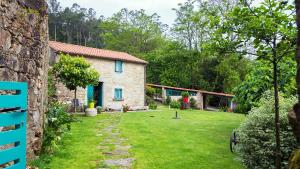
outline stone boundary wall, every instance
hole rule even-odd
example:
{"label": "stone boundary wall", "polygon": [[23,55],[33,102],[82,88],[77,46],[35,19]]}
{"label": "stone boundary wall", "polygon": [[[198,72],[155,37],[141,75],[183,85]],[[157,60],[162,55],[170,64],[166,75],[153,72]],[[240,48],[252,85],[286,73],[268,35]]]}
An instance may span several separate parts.
{"label": "stone boundary wall", "polygon": [[28,96],[27,136],[27,158],[30,159],[35,157],[40,150],[42,142],[43,130],[44,113],[46,109],[47,99],[47,85],[48,57],[48,24],[47,5],[44,0],[0,0],[0,81],[15,81],[28,82],[29,89]]}

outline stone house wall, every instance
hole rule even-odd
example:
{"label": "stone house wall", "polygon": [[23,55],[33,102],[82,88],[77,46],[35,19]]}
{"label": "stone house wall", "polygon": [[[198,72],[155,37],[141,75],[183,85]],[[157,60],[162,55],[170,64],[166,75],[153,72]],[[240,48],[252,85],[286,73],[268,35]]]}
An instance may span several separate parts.
{"label": "stone house wall", "polygon": [[[99,82],[103,82],[103,108],[109,108],[117,110],[121,109],[123,105],[127,104],[134,109],[143,108],[145,105],[145,65],[136,63],[127,62],[123,62],[123,72],[119,73],[115,72],[115,61],[113,60],[104,59],[92,57],[84,57],[100,74]],[[57,98],[61,101],[68,103],[71,103],[74,96],[74,91],[70,91],[62,84],[57,84]],[[83,88],[77,88],[77,97],[82,105],[87,103],[87,90]],[[123,92],[123,101],[114,101],[114,88],[122,88]],[[52,60],[58,61],[58,57],[56,55],[52,56]]]}
{"label": "stone house wall", "polygon": [[27,129],[27,158],[29,159],[35,157],[41,148],[43,132],[43,123],[45,108],[47,101],[47,87],[48,55],[48,24],[47,5],[44,0],[0,0],[0,81],[15,81],[28,82],[29,91],[28,94],[28,104]]}

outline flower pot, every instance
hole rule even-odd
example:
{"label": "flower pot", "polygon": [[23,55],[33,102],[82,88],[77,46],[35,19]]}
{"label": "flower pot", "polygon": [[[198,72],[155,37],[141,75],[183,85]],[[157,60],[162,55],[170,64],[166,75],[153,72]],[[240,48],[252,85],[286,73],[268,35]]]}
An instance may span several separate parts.
{"label": "flower pot", "polygon": [[188,103],[189,102],[189,98],[188,97],[184,97],[183,100],[184,103]]}
{"label": "flower pot", "polygon": [[86,112],[86,116],[88,116],[93,117],[97,115],[97,109],[93,108],[88,108],[87,110],[86,108],[85,114]]}

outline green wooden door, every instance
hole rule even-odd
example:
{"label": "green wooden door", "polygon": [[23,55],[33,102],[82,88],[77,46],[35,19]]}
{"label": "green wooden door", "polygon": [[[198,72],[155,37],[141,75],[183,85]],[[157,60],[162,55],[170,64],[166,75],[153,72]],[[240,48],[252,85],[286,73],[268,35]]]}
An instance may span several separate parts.
{"label": "green wooden door", "polygon": [[97,106],[101,106],[102,108],[103,104],[103,83],[100,82],[98,86],[98,97]]}
{"label": "green wooden door", "polygon": [[88,103],[90,100],[94,100],[94,86],[89,85],[88,87],[87,85],[87,95]]}

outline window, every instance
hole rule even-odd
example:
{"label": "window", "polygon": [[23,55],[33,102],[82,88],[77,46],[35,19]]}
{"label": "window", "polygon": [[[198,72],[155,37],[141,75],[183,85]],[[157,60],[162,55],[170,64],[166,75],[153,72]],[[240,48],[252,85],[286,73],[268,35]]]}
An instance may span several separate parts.
{"label": "window", "polygon": [[123,62],[121,61],[115,61],[115,72],[119,72],[119,73],[123,72]]}
{"label": "window", "polygon": [[122,96],[122,89],[120,88],[116,88],[115,90],[115,94],[114,99],[117,100],[122,100],[123,99]]}

